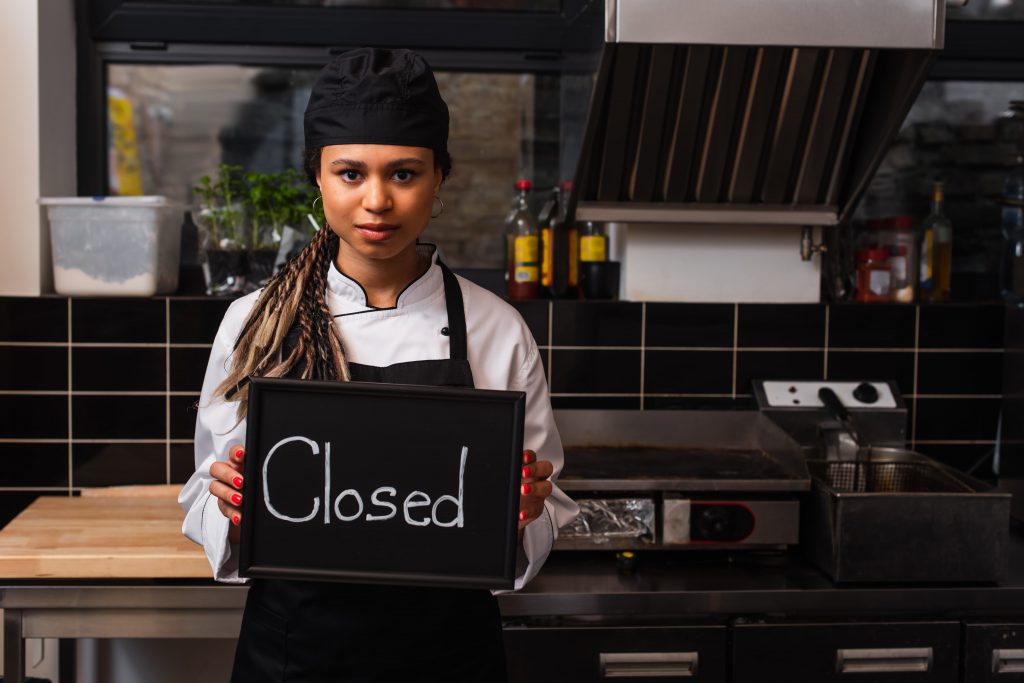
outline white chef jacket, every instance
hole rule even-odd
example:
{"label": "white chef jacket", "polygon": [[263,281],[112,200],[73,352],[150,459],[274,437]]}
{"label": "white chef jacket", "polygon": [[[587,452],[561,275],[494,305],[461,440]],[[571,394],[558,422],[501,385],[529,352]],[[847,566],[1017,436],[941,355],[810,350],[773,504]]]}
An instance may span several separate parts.
{"label": "white chef jacket", "polygon": [[[328,276],[327,300],[349,361],[370,366],[386,366],[402,362],[450,358],[448,337],[440,332],[448,325],[443,280],[436,251],[425,245],[420,248],[433,251],[431,267],[399,294],[395,308],[370,308],[362,285],[341,273],[332,262]],[[539,460],[548,460],[554,465],[553,484],[563,466],[563,451],[552,413],[543,366],[533,336],[517,311],[497,296],[459,276],[464,301],[467,331],[468,358],[476,388],[526,392],[524,448],[535,451]],[[216,498],[209,492],[211,464],[217,459],[226,460],[231,446],[245,443],[246,422],[236,420],[237,403],[210,396],[228,374],[229,358],[243,324],[259,295],[256,291],[233,302],[223,318],[213,344],[199,402],[195,436],[196,471],[181,490],[178,500],[186,512],[183,528],[185,536],[204,547],[216,580],[231,583],[247,583],[238,574],[238,547],[228,542],[229,520],[220,512]],[[526,526],[515,589],[522,588],[543,566],[559,529],[578,515],[578,506],[555,485],[540,517]]]}

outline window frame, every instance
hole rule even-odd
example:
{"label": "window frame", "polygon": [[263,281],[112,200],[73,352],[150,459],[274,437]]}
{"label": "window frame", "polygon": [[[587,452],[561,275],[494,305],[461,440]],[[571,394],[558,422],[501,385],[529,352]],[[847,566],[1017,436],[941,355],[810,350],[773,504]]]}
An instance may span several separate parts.
{"label": "window frame", "polygon": [[360,45],[416,48],[438,70],[534,73],[593,73],[596,69],[603,33],[603,0],[561,0],[560,12],[378,8],[197,5],[116,0],[89,0],[76,4],[77,94],[77,187],[79,196],[106,195],[108,170],[106,113],[107,67],[111,64],[227,64],[280,66],[320,66],[345,47]]}

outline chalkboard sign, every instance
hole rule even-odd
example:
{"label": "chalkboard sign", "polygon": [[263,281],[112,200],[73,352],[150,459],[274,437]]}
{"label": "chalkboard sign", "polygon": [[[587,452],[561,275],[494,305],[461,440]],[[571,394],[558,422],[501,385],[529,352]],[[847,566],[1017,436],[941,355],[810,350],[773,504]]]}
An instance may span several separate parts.
{"label": "chalkboard sign", "polygon": [[239,572],[241,576],[493,588],[514,587],[525,396],[522,392],[368,383],[252,378],[250,382]]}

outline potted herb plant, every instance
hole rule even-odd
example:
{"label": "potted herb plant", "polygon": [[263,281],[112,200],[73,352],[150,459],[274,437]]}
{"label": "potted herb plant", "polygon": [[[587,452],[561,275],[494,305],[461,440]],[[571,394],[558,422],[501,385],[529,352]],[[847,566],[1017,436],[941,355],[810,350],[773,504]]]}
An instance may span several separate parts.
{"label": "potted herb plant", "polygon": [[300,222],[304,217],[296,214],[305,203],[308,193],[298,172],[290,168],[278,173],[249,172],[245,174],[250,224],[250,249],[248,253],[248,276],[247,289],[252,290],[263,286],[274,273],[277,257],[286,227],[301,230],[302,226]]}
{"label": "potted herb plant", "polygon": [[221,164],[215,179],[207,175],[202,176],[193,190],[199,201],[199,209],[196,215],[200,236],[200,254],[208,295],[240,293],[245,285],[245,255],[246,241],[244,200],[246,189],[241,167]]}

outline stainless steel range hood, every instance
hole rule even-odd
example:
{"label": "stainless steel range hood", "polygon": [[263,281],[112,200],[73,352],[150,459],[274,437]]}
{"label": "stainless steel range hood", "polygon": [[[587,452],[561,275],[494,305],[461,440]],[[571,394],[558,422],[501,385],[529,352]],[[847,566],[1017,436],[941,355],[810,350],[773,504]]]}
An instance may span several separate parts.
{"label": "stainless steel range hood", "polygon": [[839,224],[854,209],[919,91],[944,40],[945,0],[606,0],[606,38],[575,184],[576,216],[579,220],[825,226]]}

